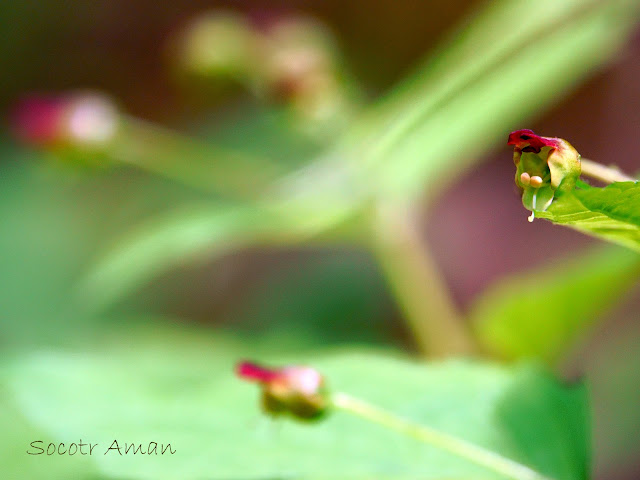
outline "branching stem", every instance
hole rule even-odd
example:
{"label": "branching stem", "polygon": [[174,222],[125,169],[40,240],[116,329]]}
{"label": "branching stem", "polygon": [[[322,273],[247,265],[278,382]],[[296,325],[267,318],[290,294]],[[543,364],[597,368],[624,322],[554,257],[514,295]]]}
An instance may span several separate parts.
{"label": "branching stem", "polygon": [[383,271],[419,347],[423,353],[432,357],[439,357],[470,354],[474,352],[475,344],[439,272],[419,229],[418,217],[410,206],[384,205],[377,210],[376,230],[373,235],[373,248]]}
{"label": "branching stem", "polygon": [[108,147],[107,155],[115,161],[183,184],[207,192],[220,193],[233,198],[253,198],[281,175],[281,170],[276,164],[267,159],[228,150],[184,136],[178,133],[135,118],[124,117],[119,131]]}
{"label": "branching stem", "polygon": [[423,425],[416,424],[408,420],[344,393],[333,393],[331,400],[334,407],[410,437],[445,451],[515,480],[550,480],[549,478],[524,465],[461,439]]}
{"label": "branching stem", "polygon": [[616,168],[614,167],[606,166],[585,158],[581,158],[581,163],[582,175],[584,175],[608,184],[615,182],[635,182],[639,180],[625,174]]}

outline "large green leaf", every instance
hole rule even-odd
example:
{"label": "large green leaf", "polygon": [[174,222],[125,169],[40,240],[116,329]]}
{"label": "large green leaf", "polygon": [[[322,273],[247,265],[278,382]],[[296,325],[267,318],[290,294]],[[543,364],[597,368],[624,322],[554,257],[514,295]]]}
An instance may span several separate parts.
{"label": "large green leaf", "polygon": [[[52,440],[69,442],[79,438],[99,444],[93,459],[104,474],[117,478],[139,479],[364,478],[503,478],[492,471],[341,412],[333,412],[325,422],[304,425],[284,420],[276,432],[258,421],[258,389],[233,377],[233,364],[242,357],[259,357],[271,362],[292,361],[313,364],[327,376],[330,387],[353,394],[405,417],[462,438],[530,466],[557,480],[585,479],[588,473],[589,418],[584,387],[563,387],[547,373],[531,366],[504,367],[481,363],[453,361],[424,365],[379,352],[333,351],[321,355],[297,354],[284,359],[264,354],[264,348],[213,337],[198,329],[190,333],[157,327],[152,330],[122,332],[112,347],[80,352],[48,352],[20,358],[7,367],[6,374],[16,402],[30,420],[48,431]],[[115,452],[104,453],[114,440],[123,443],[170,443],[176,454],[163,456],[119,455]]]}
{"label": "large green leaf", "polygon": [[610,248],[554,264],[503,279],[483,293],[472,309],[470,315],[479,338],[485,349],[498,356],[508,358],[534,357],[550,362],[555,362],[564,354],[607,309],[612,307],[632,286],[637,284],[640,274],[640,255],[623,249]]}
{"label": "large green leaf", "polygon": [[612,184],[604,188],[590,188],[582,190],[576,190],[571,194],[566,194],[555,200],[546,212],[536,212],[536,216],[549,220],[557,224],[565,225],[585,233],[640,251],[640,183],[635,182],[622,182]]}

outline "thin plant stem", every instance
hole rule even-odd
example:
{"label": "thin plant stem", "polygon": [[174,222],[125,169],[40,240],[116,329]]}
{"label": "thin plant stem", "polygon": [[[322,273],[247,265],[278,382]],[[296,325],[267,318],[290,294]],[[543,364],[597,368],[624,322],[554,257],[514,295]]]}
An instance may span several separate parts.
{"label": "thin plant stem", "polygon": [[585,158],[581,158],[581,174],[608,184],[616,182],[637,182],[637,179],[627,175],[614,167],[606,166]]}
{"label": "thin plant stem", "polygon": [[431,357],[440,357],[472,354],[475,349],[473,341],[430,254],[429,249],[419,232],[417,216],[408,208],[379,208],[377,216],[377,228],[373,236],[373,248],[386,278],[422,353]]}
{"label": "thin plant stem", "polygon": [[333,394],[331,398],[332,405],[336,408],[377,424],[445,451],[515,480],[550,480],[549,478],[522,464],[491,451],[461,439],[426,426],[414,423],[408,420],[344,393],[339,392]]}
{"label": "thin plant stem", "polygon": [[135,118],[125,117],[118,132],[106,150],[106,155],[116,161],[181,183],[191,187],[213,193],[220,193],[227,196],[245,198],[253,198],[271,184],[283,172],[276,164],[266,159],[227,150],[183,136],[178,133]]}

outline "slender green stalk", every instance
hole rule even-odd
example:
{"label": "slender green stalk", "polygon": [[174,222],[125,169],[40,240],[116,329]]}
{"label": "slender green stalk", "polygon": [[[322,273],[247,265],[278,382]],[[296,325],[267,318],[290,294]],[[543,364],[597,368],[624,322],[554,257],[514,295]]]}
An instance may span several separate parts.
{"label": "slender green stalk", "polygon": [[138,119],[124,118],[117,134],[104,151],[106,155],[119,163],[135,167],[207,192],[219,193],[236,198],[252,198],[261,192],[282,173],[278,166],[269,160],[226,150],[194,139],[185,137],[175,132]]}
{"label": "slender green stalk", "polygon": [[331,400],[334,407],[410,437],[445,451],[515,480],[550,480],[549,478],[524,465],[461,439],[422,425],[417,424],[344,393],[339,392],[332,395]]}
{"label": "slender green stalk", "polygon": [[581,174],[595,179],[607,184],[617,182],[635,182],[639,180],[625,174],[614,167],[606,166],[585,158],[581,158]]}
{"label": "slender green stalk", "polygon": [[[569,28],[604,5],[597,0],[579,2],[561,9],[554,17],[534,22],[521,29],[517,35],[505,34],[505,39],[500,42],[493,41],[495,29],[505,27],[495,21],[509,15],[514,22],[518,21],[517,5],[507,0],[501,3],[495,2],[486,6],[471,25],[476,36],[467,35],[465,31],[455,31],[414,77],[410,77],[395,90],[395,96],[389,95],[379,108],[383,109],[382,118],[385,123],[367,155],[368,161],[372,163],[386,161],[395,147],[403,143],[416,127],[466,89],[485,76],[494,74],[499,66],[522,54],[523,50],[544,35]],[[472,38],[483,43],[483,55],[469,55],[470,45],[465,43]]]}
{"label": "slender green stalk", "polygon": [[397,208],[379,208],[377,218],[377,228],[373,236],[373,249],[379,261],[383,271],[419,347],[423,353],[433,357],[439,357],[471,354],[474,350],[474,343],[456,307],[419,231],[417,216],[410,209],[402,206]]}

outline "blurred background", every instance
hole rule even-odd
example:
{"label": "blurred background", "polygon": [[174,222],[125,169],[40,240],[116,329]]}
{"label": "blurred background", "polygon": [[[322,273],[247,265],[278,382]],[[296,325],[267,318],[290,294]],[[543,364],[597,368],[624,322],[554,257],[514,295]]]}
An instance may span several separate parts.
{"label": "blurred background", "polygon": [[[5,120],[0,139],[0,320],[0,346],[8,353],[76,342],[106,326],[126,323],[132,318],[214,326],[252,338],[258,336],[292,346],[303,336],[308,347],[338,344],[380,344],[415,352],[413,341],[376,261],[367,251],[345,241],[265,247],[238,243],[220,256],[197,255],[164,269],[96,311],[68,300],[77,294],[76,283],[96,260],[132,228],[178,206],[209,201],[206,193],[126,164],[113,169],[92,166],[73,155],[56,153],[16,130],[20,99],[85,90],[106,95],[150,137],[131,148],[143,150],[167,131],[249,153],[266,154],[290,171],[351,124],[352,112],[383,95],[401,79],[458,24],[485,2],[454,0],[428,2],[348,1],[121,1],[66,2],[55,0],[0,2],[1,109]],[[512,178],[514,170],[505,130],[490,152],[453,182],[428,206],[422,234],[457,305],[466,312],[485,288],[506,275],[521,272],[585,251],[602,242],[541,220],[529,225]],[[640,473],[640,287],[637,277],[631,289],[603,314],[592,335],[582,337],[559,363],[564,378],[588,377],[593,390],[596,478],[633,479]],[[605,64],[589,72],[574,88],[518,128],[530,128],[539,134],[567,138],[584,156],[632,173],[639,172],[640,127],[640,30],[636,27],[624,44]],[[250,19],[252,28],[267,32],[282,18],[302,16],[324,25],[313,39],[325,48],[336,77],[327,88],[329,116],[323,117],[325,104],[299,97],[298,76],[264,85],[225,71],[231,81],[210,81],[211,73],[202,74],[198,45],[197,23],[220,11]],[[172,138],[156,146],[177,164],[204,156],[201,149],[181,146],[186,140]],[[243,41],[235,30],[225,28],[233,46]],[[247,160],[247,177],[253,177],[252,165]]]}

